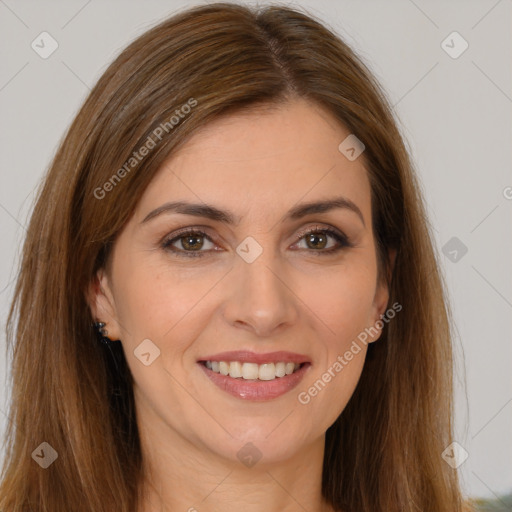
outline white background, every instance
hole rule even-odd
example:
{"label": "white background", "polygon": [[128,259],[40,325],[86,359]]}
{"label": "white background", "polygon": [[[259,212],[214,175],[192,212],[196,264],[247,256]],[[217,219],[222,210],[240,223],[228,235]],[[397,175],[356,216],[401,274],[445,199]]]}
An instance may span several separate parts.
{"label": "white background", "polygon": [[[302,6],[336,30],[358,52],[380,80],[394,106],[419,173],[451,297],[456,327],[457,378],[456,405],[457,440],[470,455],[459,469],[466,495],[492,497],[512,490],[512,346],[511,342],[512,304],[512,198],[512,188],[511,157],[511,62],[511,0],[449,1],[406,0],[394,1],[300,0],[287,5]],[[0,0],[0,110],[1,114],[0,143],[1,180],[0,197],[1,248],[0,253],[0,318],[4,329],[19,253],[36,188],[59,142],[89,90],[118,52],[137,35],[177,10],[198,2],[166,1],[28,1]],[[3,331],[0,340],[0,429],[5,428],[8,403],[8,365],[5,355],[5,336]],[[58,41],[59,48],[46,61],[33,51],[30,43],[44,30]],[[440,47],[443,40],[455,30],[469,43],[469,48],[455,60]],[[454,263],[442,254],[442,248],[454,235],[468,247],[468,253]],[[34,409],[34,415],[45,413]]]}

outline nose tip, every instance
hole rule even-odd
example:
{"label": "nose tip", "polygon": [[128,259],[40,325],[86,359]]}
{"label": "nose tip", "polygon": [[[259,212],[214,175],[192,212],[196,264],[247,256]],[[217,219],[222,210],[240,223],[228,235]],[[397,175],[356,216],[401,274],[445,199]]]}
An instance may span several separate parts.
{"label": "nose tip", "polygon": [[[286,324],[291,325],[298,318],[294,295],[283,280],[284,273],[274,270],[275,264],[275,258],[268,252],[263,251],[249,264],[242,256],[231,282],[231,293],[224,310],[226,320],[232,325],[251,330],[259,336],[268,336],[276,330]],[[247,241],[248,251],[253,257],[257,248],[251,241]]]}

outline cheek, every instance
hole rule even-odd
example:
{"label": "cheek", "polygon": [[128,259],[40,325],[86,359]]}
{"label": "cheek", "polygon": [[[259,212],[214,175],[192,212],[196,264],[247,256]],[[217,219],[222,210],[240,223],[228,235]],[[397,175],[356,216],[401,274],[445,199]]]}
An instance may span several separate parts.
{"label": "cheek", "polygon": [[[367,346],[357,338],[372,323],[373,303],[376,279],[376,268],[370,257],[366,262],[362,259],[351,265],[334,267],[327,276],[316,275],[316,279],[306,281],[301,296],[308,297],[307,304],[308,308],[315,312],[317,318],[315,331],[323,333],[318,341],[323,345],[321,360],[307,383],[308,389],[305,390],[311,399],[313,408],[322,409],[322,415],[328,415],[333,422],[350,398],[357,384],[364,364]],[[337,405],[332,409],[332,403]]]}
{"label": "cheek", "polygon": [[207,271],[183,267],[182,268],[172,267],[165,261],[155,264],[140,257],[137,262],[129,258],[119,258],[116,291],[116,310],[123,335],[122,341],[128,346],[136,345],[146,338],[152,339],[156,345],[164,347],[165,340],[173,339],[172,352],[180,350],[180,339],[185,346],[187,337],[182,335],[181,330],[187,328],[188,338],[193,339],[194,330],[200,331],[204,326],[198,319],[208,317],[208,310],[211,306],[212,289],[219,283],[226,272],[218,268]]}
{"label": "cheek", "polygon": [[[344,272],[336,273],[310,289],[308,305],[319,317],[315,331],[324,333],[316,341],[323,346],[318,363],[307,380],[298,391],[297,399],[301,407],[305,407],[308,412],[306,421],[310,422],[309,429],[317,431],[325,431],[342,412],[353,394],[361,375],[368,347],[357,338],[369,326],[374,292],[374,277],[363,269],[359,272]],[[322,327],[326,325],[328,329]]]}
{"label": "cheek", "polygon": [[[169,337],[171,331],[178,332],[185,325],[200,332],[201,325],[214,311],[218,300],[230,300],[222,291],[222,281],[229,269],[213,265],[208,269],[190,266],[172,267],[161,261],[157,265],[125,256],[117,260],[116,310],[125,342],[136,343],[145,338],[164,340]],[[296,269],[288,275],[289,284],[299,299],[297,306],[303,310],[303,318],[310,323],[322,323],[333,336],[336,344],[342,343],[366,327],[372,304],[376,276],[373,262],[364,258],[352,258],[347,264],[318,268],[313,272]]]}
{"label": "cheek", "polygon": [[331,267],[328,273],[320,273],[303,281],[299,295],[311,311],[315,313],[320,321],[328,327],[328,331],[332,336],[328,337],[330,344],[341,350],[346,342],[352,339],[367,326],[371,315],[375,291],[376,275],[370,262],[366,265],[361,261],[355,264],[345,266]]}

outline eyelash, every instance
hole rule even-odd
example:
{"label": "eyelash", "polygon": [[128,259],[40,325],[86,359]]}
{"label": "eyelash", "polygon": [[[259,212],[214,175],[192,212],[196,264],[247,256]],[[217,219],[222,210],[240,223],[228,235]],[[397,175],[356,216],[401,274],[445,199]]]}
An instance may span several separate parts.
{"label": "eyelash", "polygon": [[[309,251],[316,254],[316,256],[329,255],[336,253],[345,248],[353,247],[353,245],[345,235],[331,228],[320,228],[316,226],[313,228],[309,228],[299,233],[296,238],[296,243],[309,234],[323,233],[329,235],[337,241],[339,245],[326,250],[318,250],[310,249]],[[204,237],[214,244],[213,240],[203,231],[197,228],[184,228],[181,232],[175,233],[173,237],[165,239],[162,243],[162,248],[166,250],[171,251],[180,257],[203,257],[204,254],[212,251],[187,251],[172,247],[172,243],[188,236],[199,236]]]}

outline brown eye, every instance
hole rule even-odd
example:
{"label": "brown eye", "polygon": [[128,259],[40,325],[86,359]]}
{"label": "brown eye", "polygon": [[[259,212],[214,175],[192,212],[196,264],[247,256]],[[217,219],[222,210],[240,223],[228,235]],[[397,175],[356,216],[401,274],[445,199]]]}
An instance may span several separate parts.
{"label": "brown eye", "polygon": [[202,240],[202,236],[195,235],[191,236],[189,235],[185,235],[187,236],[180,237],[178,240],[182,241],[181,242],[182,247],[186,250],[194,250],[192,251],[198,250],[201,248],[204,242]]}
{"label": "brown eye", "polygon": [[[162,242],[162,247],[178,256],[195,257],[201,257],[208,253],[216,250],[215,245],[211,239],[205,232],[195,229],[189,229],[174,234],[169,238]],[[319,255],[326,255],[335,253],[346,247],[352,247],[347,237],[336,230],[329,228],[321,228],[317,227],[298,234],[296,245],[305,241],[305,246],[298,248],[308,250]]]}
{"label": "brown eye", "polygon": [[318,232],[320,233],[311,233],[305,236],[306,243],[310,249],[323,249],[327,246],[328,238],[324,233]]}
{"label": "brown eye", "polygon": [[207,234],[201,231],[189,230],[165,240],[162,244],[163,248],[179,255],[188,256],[203,256],[205,252],[209,252],[214,246],[213,242]]}
{"label": "brown eye", "polygon": [[[329,254],[334,253],[346,247],[351,247],[351,244],[346,236],[332,229],[315,227],[299,234],[298,237],[298,243],[305,241],[305,246],[299,248],[308,250],[308,249],[319,254]],[[333,243],[329,241],[330,239],[335,241]]]}

